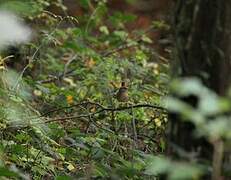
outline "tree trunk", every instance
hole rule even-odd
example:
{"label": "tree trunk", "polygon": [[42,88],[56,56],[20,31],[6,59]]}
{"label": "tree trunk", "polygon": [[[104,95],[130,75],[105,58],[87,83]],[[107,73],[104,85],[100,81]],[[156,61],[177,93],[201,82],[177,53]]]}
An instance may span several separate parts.
{"label": "tree trunk", "polygon": [[[175,52],[176,54],[173,69],[174,73],[182,77],[197,77],[202,80],[205,85],[216,92],[220,95],[225,95],[230,85],[231,79],[231,71],[230,73],[231,65],[231,1],[227,0],[176,0],[176,9],[174,19],[175,43],[176,47]],[[197,148],[201,148],[201,156],[205,157],[209,160],[213,159],[214,151],[214,147],[204,139],[196,139],[192,134],[194,127],[192,124],[183,122],[179,120],[179,116],[170,113],[170,120],[172,124],[170,141],[189,151],[193,151]],[[192,96],[193,97],[187,97],[183,100],[194,106],[197,106],[197,98]]]}

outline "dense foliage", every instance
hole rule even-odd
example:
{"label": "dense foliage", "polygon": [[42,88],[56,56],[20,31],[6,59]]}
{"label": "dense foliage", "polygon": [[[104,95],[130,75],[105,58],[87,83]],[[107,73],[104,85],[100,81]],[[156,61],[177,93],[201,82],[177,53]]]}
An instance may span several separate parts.
{"label": "dense foliage", "polygon": [[[167,30],[168,26],[161,22],[156,21],[147,29],[129,31],[127,26],[136,19],[136,15],[110,10],[107,6],[106,1],[80,1],[81,8],[85,9],[85,14],[79,17],[73,17],[66,15],[66,8],[58,1],[49,1],[39,0],[24,2],[18,1],[1,3],[1,8],[17,12],[33,30],[32,40],[24,45],[11,46],[2,51],[1,63],[1,149],[2,175],[7,176],[38,179],[52,177],[59,179],[68,179],[67,175],[76,178],[85,177],[138,179],[142,176],[150,176],[144,173],[147,154],[162,153],[166,147],[163,132],[167,120],[166,113],[161,102],[162,97],[167,93],[166,84],[168,80],[166,73],[168,69],[167,62],[161,63],[159,55],[153,48],[152,41],[148,36],[149,32],[161,28]],[[114,95],[123,80],[128,88],[129,102],[118,102]],[[60,8],[64,15],[56,15],[48,9],[53,6]],[[5,167],[9,167],[11,171],[6,171]]]}
{"label": "dense foliage", "polygon": [[[174,80],[169,87],[169,63],[174,57],[172,40],[169,36],[171,30],[169,24],[162,20],[153,19],[144,23],[146,28],[134,26],[138,21],[138,16],[135,12],[118,10],[112,8],[110,0],[76,0],[77,7],[75,14],[69,15],[69,7],[58,0],[1,0],[0,5],[0,134],[0,178],[9,179],[55,179],[59,180],[80,179],[203,179],[220,173],[221,168],[224,176],[230,176],[230,165],[228,161],[222,165],[223,154],[230,152],[230,94],[226,97],[221,97],[205,86],[197,78],[185,78]],[[182,130],[176,128],[173,121],[168,123],[167,108],[171,115],[175,115],[175,120],[181,120],[180,125],[186,122],[192,126],[195,139],[203,140],[213,148],[213,159],[199,156],[203,150],[196,148],[194,152],[189,152],[171,141],[171,136],[175,136],[176,132]],[[117,97],[122,90],[129,94],[125,98]],[[177,137],[190,145],[196,143],[182,137]],[[194,98],[195,104],[187,103],[186,98]],[[136,0],[126,0],[123,4],[134,4]],[[181,71],[179,66],[174,71]],[[162,39],[155,38],[161,35]],[[170,96],[166,97],[170,90]]]}

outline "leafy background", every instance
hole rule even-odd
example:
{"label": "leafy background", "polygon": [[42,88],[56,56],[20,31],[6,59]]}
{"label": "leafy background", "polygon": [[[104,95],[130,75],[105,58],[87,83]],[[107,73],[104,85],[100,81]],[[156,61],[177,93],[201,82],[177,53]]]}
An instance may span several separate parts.
{"label": "leafy background", "polygon": [[[78,17],[68,16],[64,5],[58,1],[38,0],[34,1],[1,1],[1,9],[13,12],[24,19],[26,25],[32,29],[32,36],[30,41],[21,45],[10,45],[1,52],[1,106],[0,110],[1,116],[1,176],[28,179],[48,179],[52,178],[59,179],[86,178],[138,179],[142,176],[147,178],[153,175],[145,172],[147,154],[163,153],[165,149],[165,142],[164,131],[167,118],[162,101],[167,92],[166,84],[168,83],[168,62],[154,48],[154,43],[150,36],[153,31],[168,31],[169,27],[164,21],[154,21],[145,29],[129,30],[129,24],[134,23],[137,18],[135,14],[117,11],[109,8],[106,1],[89,1],[85,0],[78,3],[85,13]],[[114,94],[120,86],[121,81],[125,81],[129,90],[129,103],[120,103],[114,98]],[[58,15],[49,10],[53,7],[58,8],[63,14]],[[138,103],[142,107],[135,107]]]}
{"label": "leafy background", "polygon": [[[57,0],[43,0],[11,1],[1,0],[0,5],[0,20],[4,18],[8,21],[0,21],[0,78],[0,132],[1,137],[0,150],[0,177],[7,179],[118,179],[203,179],[204,175],[211,173],[212,163],[198,157],[198,152],[188,152],[175,144],[167,143],[166,133],[169,133],[167,111],[176,113],[186,121],[190,121],[195,127],[195,137],[205,137],[214,148],[221,140],[230,147],[230,94],[226,98],[220,97],[206,87],[197,79],[182,79],[174,80],[169,87],[169,64],[173,57],[172,51],[173,47],[168,13],[162,18],[146,16],[130,9],[138,2],[141,7],[143,1],[136,1],[132,0],[120,2],[123,8],[117,9],[112,7],[113,1],[99,0],[81,0],[68,6]],[[123,80],[128,88],[129,102],[118,102],[115,96]],[[198,107],[192,107],[181,100],[190,95],[196,96],[199,103]],[[178,158],[171,158],[166,155],[168,146],[174,146]],[[230,167],[227,162],[223,168],[225,174],[230,174]],[[77,10],[69,13],[77,3]],[[175,96],[167,96],[170,89]]]}

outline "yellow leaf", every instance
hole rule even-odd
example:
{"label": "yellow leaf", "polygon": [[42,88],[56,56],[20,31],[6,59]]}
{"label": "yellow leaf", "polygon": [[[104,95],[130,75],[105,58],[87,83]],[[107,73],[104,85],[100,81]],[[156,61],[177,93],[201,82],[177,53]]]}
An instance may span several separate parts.
{"label": "yellow leaf", "polygon": [[149,92],[145,92],[144,95],[145,98],[149,98],[153,96],[153,94]]}
{"label": "yellow leaf", "polygon": [[155,75],[159,75],[159,73],[158,69],[154,69],[154,73]]}
{"label": "yellow leaf", "polygon": [[96,63],[93,58],[91,58],[85,62],[85,66],[90,69],[95,66]]}
{"label": "yellow leaf", "polygon": [[6,68],[4,66],[0,65],[0,70],[5,70]]}
{"label": "yellow leaf", "polygon": [[66,100],[68,104],[73,104],[74,100],[73,101],[73,96],[69,95],[67,97],[66,95]]}
{"label": "yellow leaf", "polygon": [[161,126],[161,122],[159,118],[155,118],[154,121],[157,127],[160,127]]}
{"label": "yellow leaf", "polygon": [[91,111],[92,112],[96,112],[96,108],[95,107],[91,108],[90,112]]}
{"label": "yellow leaf", "polygon": [[69,162],[67,168],[70,172],[71,171],[75,170],[75,167],[70,163]]}

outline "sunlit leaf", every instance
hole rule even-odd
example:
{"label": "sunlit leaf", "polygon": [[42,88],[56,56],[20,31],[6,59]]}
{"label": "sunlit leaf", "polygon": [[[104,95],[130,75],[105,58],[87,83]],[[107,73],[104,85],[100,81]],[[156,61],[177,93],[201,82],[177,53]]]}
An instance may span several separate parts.
{"label": "sunlit leaf", "polygon": [[154,158],[154,156],[150,158],[146,168],[145,173],[149,175],[158,175],[166,172],[170,170],[169,169],[173,166],[171,166],[171,162],[169,160],[162,157],[155,156]]}
{"label": "sunlit leaf", "polygon": [[99,28],[100,32],[104,33],[105,35],[109,35],[109,31],[107,27],[108,26],[102,26]]}

